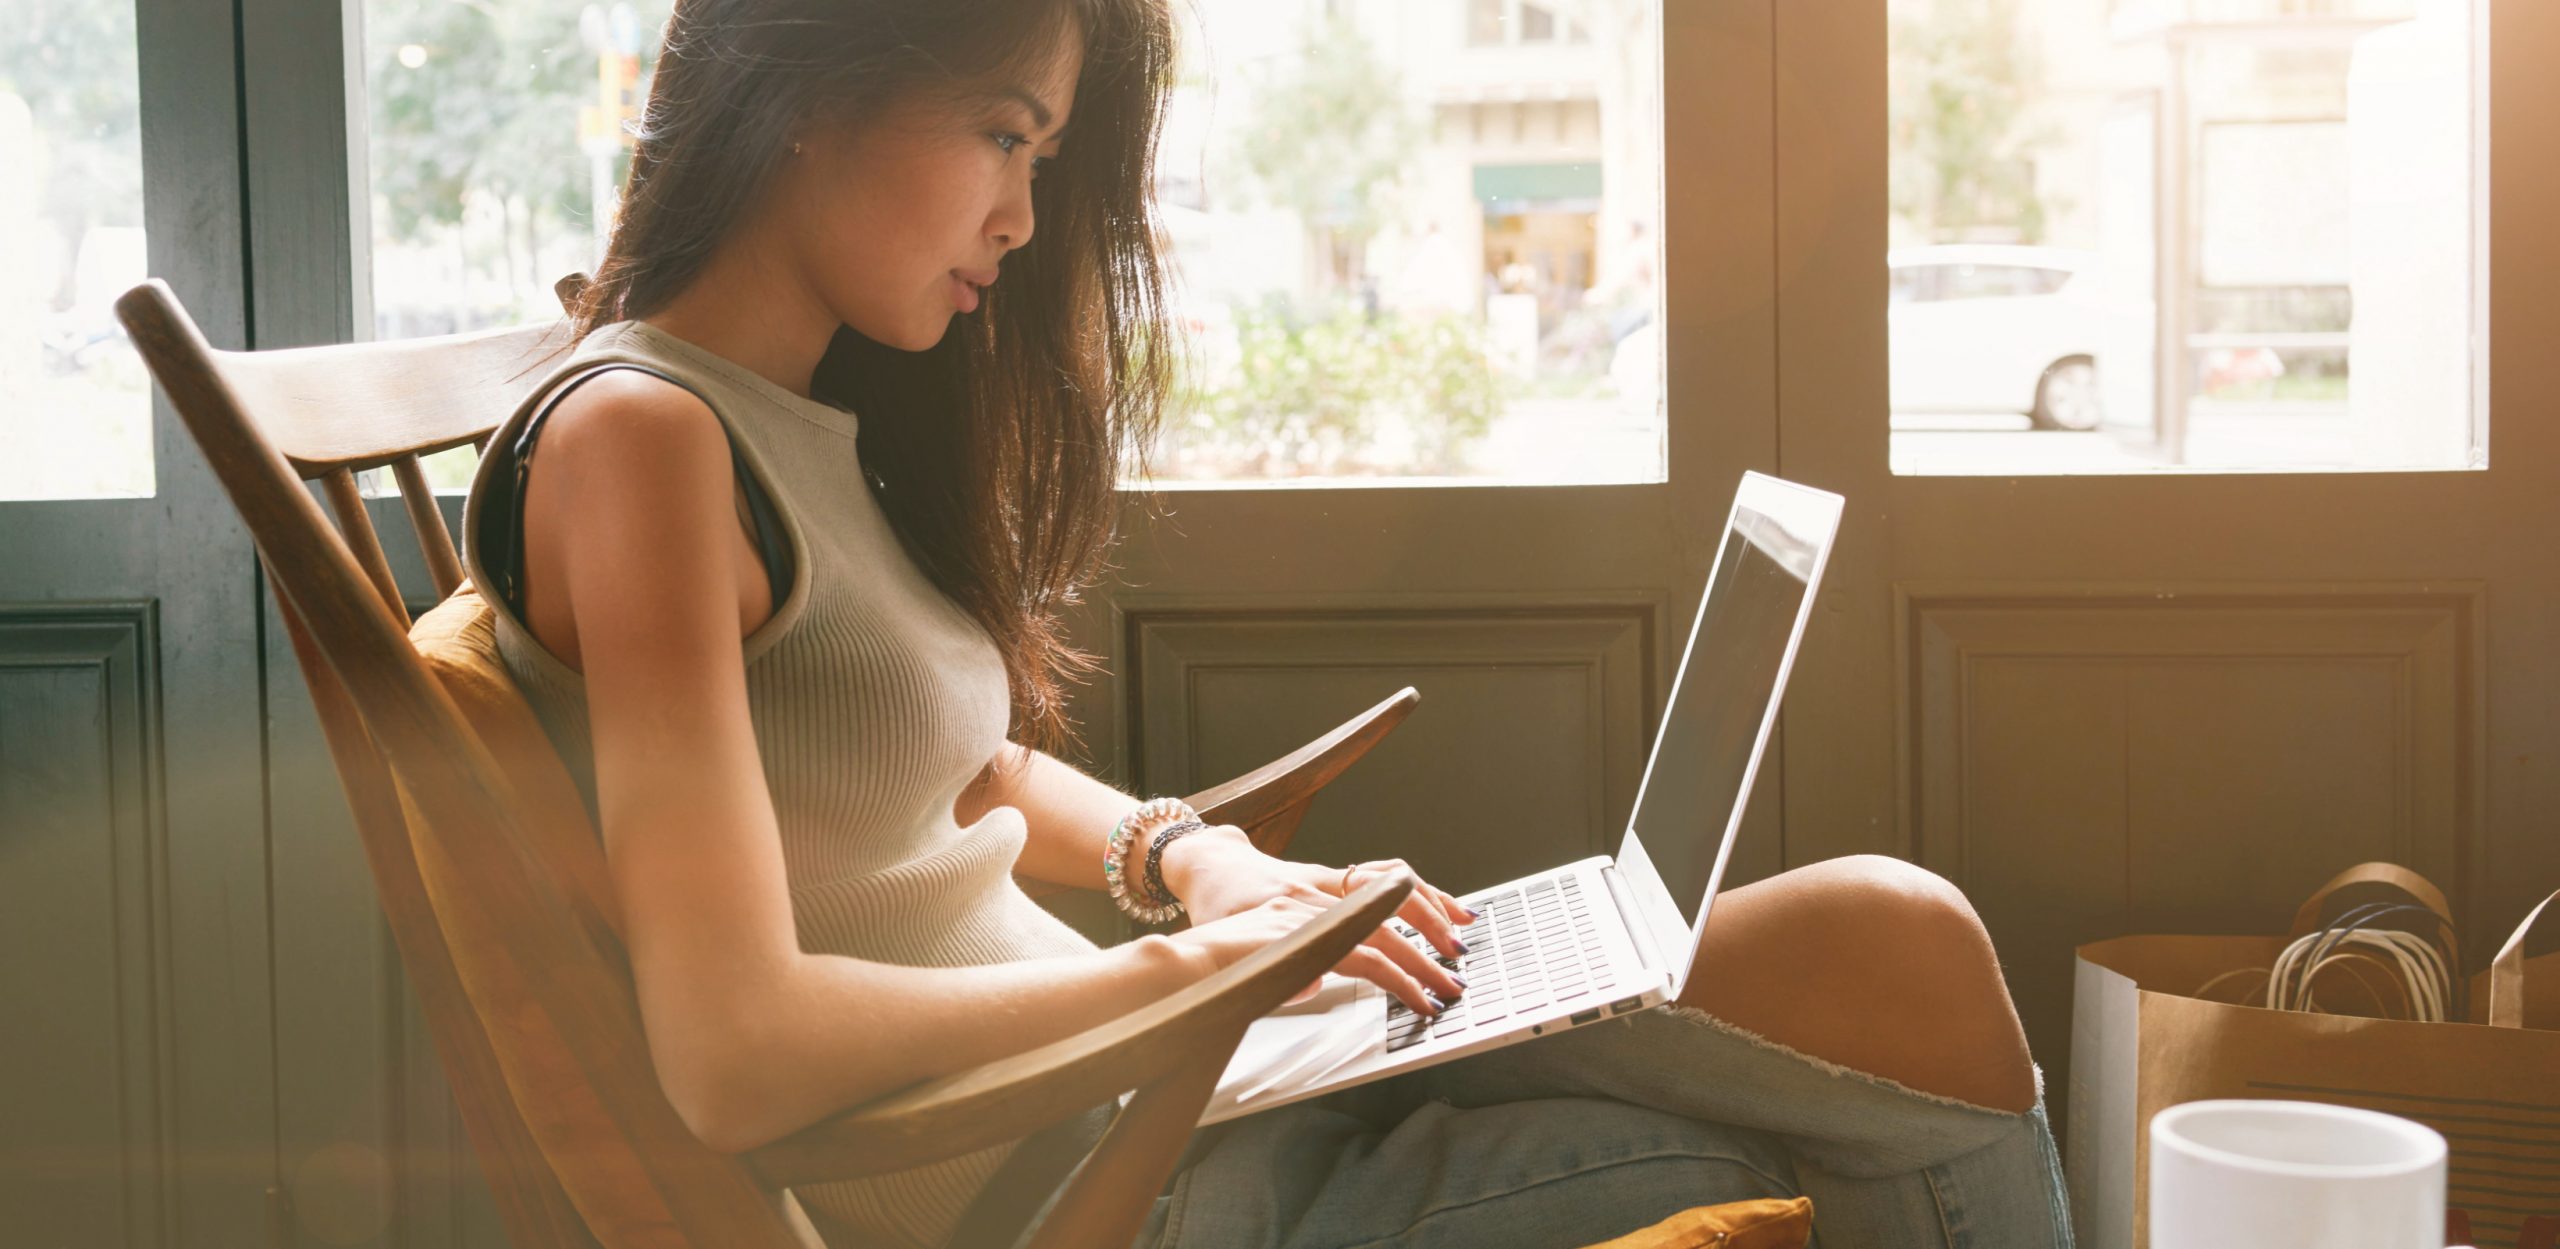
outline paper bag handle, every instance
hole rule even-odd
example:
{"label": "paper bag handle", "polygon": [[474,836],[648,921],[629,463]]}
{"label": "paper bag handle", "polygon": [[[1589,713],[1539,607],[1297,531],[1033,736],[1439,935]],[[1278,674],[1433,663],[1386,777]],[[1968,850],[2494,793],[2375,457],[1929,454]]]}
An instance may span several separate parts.
{"label": "paper bag handle", "polygon": [[2358,885],[2377,884],[2396,888],[2433,912],[2442,923],[2449,938],[2453,923],[2449,905],[2442,892],[2420,874],[2398,864],[2376,861],[2353,866],[2339,873],[2311,895],[2298,911],[2289,935],[2297,938],[2318,930],[2326,903],[2340,890]]}
{"label": "paper bag handle", "polygon": [[2527,937],[2545,913],[2553,911],[2553,901],[2560,901],[2560,892],[2555,892],[2532,910],[2517,927],[2492,961],[2489,974],[2488,1023],[2492,1027],[2523,1028],[2524,945]]}

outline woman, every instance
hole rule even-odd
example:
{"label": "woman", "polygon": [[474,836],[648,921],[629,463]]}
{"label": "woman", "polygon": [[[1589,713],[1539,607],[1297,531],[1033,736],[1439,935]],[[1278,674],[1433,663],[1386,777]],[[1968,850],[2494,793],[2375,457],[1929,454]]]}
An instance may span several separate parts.
{"label": "woman", "polygon": [[[580,341],[492,441],[469,503],[470,572],[500,606],[500,653],[586,786],[604,837],[653,1060],[672,1104],[710,1145],[744,1150],[897,1087],[1041,1045],[1124,1014],[1269,944],[1386,864],[1318,865],[1264,857],[1234,828],[1175,829],[1044,751],[1065,735],[1059,682],[1087,667],[1059,638],[1056,612],[1098,569],[1129,458],[1150,442],[1167,389],[1169,329],[1147,197],[1173,42],[1166,0],[680,0],[668,27],[619,220],[574,318]],[[1704,1201],[1808,1191],[1834,1244],[2040,1246],[2067,1241],[2036,1079],[1988,943],[1960,896],[1933,877],[1886,860],[1839,860],[1731,892],[1720,901],[1693,1000],[1238,1120],[1198,1133],[1142,1244],[1583,1244]],[[906,1173],[800,1190],[803,1206],[839,1244],[998,1243],[1055,1179],[1009,1145]],[[1099,950],[1012,885],[1013,873],[1187,906],[1191,927]],[[1465,990],[1443,966],[1382,930],[1340,964],[1428,1013]],[[1450,955],[1464,909],[1426,883],[1400,914]],[[1091,1139],[1094,1114],[1041,1138]],[[1139,881],[1140,852],[1163,841],[1157,875]]]}

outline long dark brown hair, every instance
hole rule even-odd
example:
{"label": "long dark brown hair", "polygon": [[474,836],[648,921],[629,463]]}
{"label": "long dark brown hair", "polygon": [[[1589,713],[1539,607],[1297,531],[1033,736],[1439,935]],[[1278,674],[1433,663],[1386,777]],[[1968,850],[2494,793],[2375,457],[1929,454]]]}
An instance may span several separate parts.
{"label": "long dark brown hair", "polygon": [[1142,473],[1172,373],[1164,270],[1156,239],[1152,190],[1158,124],[1171,82],[1174,37],[1166,0],[677,0],[665,32],[622,201],[603,260],[571,310],[575,335],[661,309],[690,283],[784,158],[791,126],[806,117],[856,124],[911,92],[939,92],[1047,67],[1069,31],[1080,30],[1085,54],[1071,113],[1076,133],[1034,182],[1034,237],[1004,262],[1005,277],[929,351],[898,351],[842,326],[812,380],[816,397],[859,414],[862,458],[887,518],[918,565],[992,636],[1007,669],[1015,741],[1055,749],[1074,741],[1061,687],[1095,669],[1095,660],[1064,641],[1060,614],[1101,571],[1118,513],[1117,482]]}

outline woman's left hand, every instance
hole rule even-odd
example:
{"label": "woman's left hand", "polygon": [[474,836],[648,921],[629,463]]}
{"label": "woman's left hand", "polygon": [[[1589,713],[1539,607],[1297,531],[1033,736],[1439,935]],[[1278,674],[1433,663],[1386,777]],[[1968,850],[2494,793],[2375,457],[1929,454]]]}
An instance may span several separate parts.
{"label": "woman's left hand", "polygon": [[[1369,874],[1409,868],[1401,859],[1368,861],[1345,868],[1284,860],[1260,852],[1239,827],[1216,826],[1184,837],[1167,846],[1161,869],[1166,882],[1195,922],[1207,922],[1247,910],[1273,897],[1290,896],[1322,908],[1357,888]],[[1421,881],[1396,913],[1444,955],[1455,958],[1468,950],[1455,931],[1475,918],[1448,893]],[[1383,927],[1365,939],[1446,1001],[1453,1001],[1465,987],[1452,974],[1409,942]]]}

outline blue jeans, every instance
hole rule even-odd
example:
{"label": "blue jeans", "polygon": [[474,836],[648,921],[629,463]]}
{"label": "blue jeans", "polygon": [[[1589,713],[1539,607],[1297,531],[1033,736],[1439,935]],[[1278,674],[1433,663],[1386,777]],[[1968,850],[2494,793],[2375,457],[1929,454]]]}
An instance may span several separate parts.
{"label": "blue jeans", "polygon": [[1621,1235],[1697,1205],[1769,1196],[1811,1196],[1818,1244],[1841,1249],[2066,1249],[2072,1243],[2059,1159],[2042,1104],[2021,1115],[1929,1095],[1789,1050],[1685,1007],[1666,1006],[1464,1058],[1209,1127],[1197,1132],[1138,1242],[1139,1249],[1349,1249],[1372,1246],[1569,1248]]}

